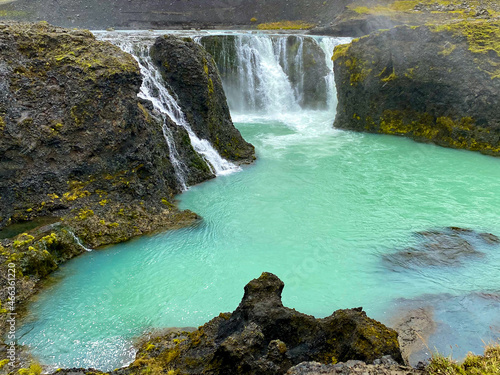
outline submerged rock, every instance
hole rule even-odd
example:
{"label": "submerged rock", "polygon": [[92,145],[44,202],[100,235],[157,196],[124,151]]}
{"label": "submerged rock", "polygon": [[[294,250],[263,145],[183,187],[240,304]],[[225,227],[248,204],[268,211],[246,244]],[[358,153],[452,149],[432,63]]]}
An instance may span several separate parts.
{"label": "submerged rock", "polygon": [[461,266],[466,259],[483,257],[484,253],[479,250],[480,247],[496,245],[500,244],[500,239],[495,235],[488,233],[478,233],[472,230],[454,227],[451,227],[440,230],[434,230],[415,233],[419,242],[416,246],[410,247],[399,251],[393,254],[385,255],[383,259],[393,266],[407,268],[411,268],[429,266]]}
{"label": "submerged rock", "polygon": [[139,351],[136,360],[125,372],[135,374],[152,367],[174,370],[184,374],[283,374],[291,367],[305,361],[314,361],[326,363],[356,359],[371,362],[386,355],[392,356],[400,364],[402,359],[397,340],[397,333],[376,321],[367,317],[361,308],[335,311],[332,315],[323,319],[318,319],[283,306],[281,296],[284,284],[277,276],[264,272],[259,278],[253,280],[245,286],[244,296],[238,308],[232,313],[221,314],[192,333],[172,333],[145,343]]}
{"label": "submerged rock", "polygon": [[[469,352],[480,353],[484,350],[484,343],[497,342],[500,338],[500,317],[498,313],[500,306],[500,293],[496,290],[468,292],[457,291],[453,293],[425,294],[411,299],[405,298],[395,299],[394,304],[395,308],[390,311],[389,319],[392,327],[398,332],[400,344],[404,359],[412,366],[416,366],[420,363],[428,362],[435,351],[445,356],[450,355],[457,359],[465,357]],[[493,265],[490,272],[495,272]]]}
{"label": "submerged rock", "polygon": [[399,27],[355,40],[350,44],[336,47],[334,56],[335,64],[335,76],[338,92],[338,107],[334,127],[358,131],[406,136],[418,141],[431,142],[442,146],[472,150],[495,156],[500,155],[500,109],[496,104],[500,99],[500,45],[498,41],[500,28],[498,21],[465,21],[439,26]]}

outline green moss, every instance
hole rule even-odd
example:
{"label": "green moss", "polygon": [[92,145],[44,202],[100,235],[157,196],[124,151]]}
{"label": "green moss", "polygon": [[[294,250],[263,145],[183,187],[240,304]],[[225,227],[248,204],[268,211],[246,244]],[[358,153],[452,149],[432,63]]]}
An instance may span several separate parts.
{"label": "green moss", "polygon": [[6,123],[3,117],[1,115],[0,118],[0,131],[3,131],[5,129]]}
{"label": "green moss", "polygon": [[75,218],[80,220],[84,220],[92,216],[94,216],[94,211],[91,209],[81,209],[78,214]]}
{"label": "green moss", "polygon": [[19,235],[16,240],[14,240],[13,244],[14,248],[20,248],[33,242],[34,238],[33,236],[28,234],[29,233],[24,233],[20,235]]}
{"label": "green moss", "polygon": [[380,78],[381,76],[381,81],[384,82],[389,82],[394,80],[397,79],[397,76],[395,72],[394,67],[392,71],[389,75],[385,74],[387,73],[385,67],[382,72],[379,75]]}
{"label": "green moss", "polygon": [[[488,73],[492,79],[496,78],[500,78],[500,64],[498,60],[500,56],[500,21],[490,22],[483,20],[466,21],[441,25],[429,25],[430,30],[436,32],[449,32],[456,36],[461,36],[467,38],[468,47],[469,51],[480,56],[475,60],[479,69]],[[445,55],[447,50],[442,51]]]}
{"label": "green moss", "polygon": [[500,155],[500,144],[489,144],[485,135],[491,133],[489,129],[477,125],[472,117],[464,117],[457,119],[453,119],[449,117],[441,117],[435,118],[429,114],[409,111],[393,110],[385,110],[380,118],[378,126],[373,120],[367,118],[366,123],[366,130],[371,131],[375,130],[380,133],[396,135],[405,135],[418,140],[426,140],[434,142],[441,145],[456,148],[477,151],[492,155]]}
{"label": "green moss", "polygon": [[149,123],[151,122],[151,118],[149,113],[141,103],[137,103],[137,105],[140,110],[143,113],[145,121]]}
{"label": "green moss", "polygon": [[315,24],[299,20],[295,21],[283,21],[259,24],[257,27],[260,30],[273,30],[277,29],[290,30],[295,30],[310,29],[316,26]]}
{"label": "green moss", "polygon": [[332,61],[334,61],[334,62],[341,57],[346,57],[351,44],[341,44],[343,45],[338,45],[334,48],[334,52],[332,57]]}

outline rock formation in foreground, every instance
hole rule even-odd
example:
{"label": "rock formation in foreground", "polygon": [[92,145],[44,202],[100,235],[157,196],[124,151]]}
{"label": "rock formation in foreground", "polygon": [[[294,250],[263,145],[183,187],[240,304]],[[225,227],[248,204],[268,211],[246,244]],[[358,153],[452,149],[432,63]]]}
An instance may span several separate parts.
{"label": "rock formation in foreground", "polygon": [[153,368],[176,371],[183,374],[284,374],[291,367],[305,361],[315,361],[328,364],[356,359],[370,363],[388,354],[401,364],[402,358],[397,339],[397,333],[378,322],[367,317],[361,308],[335,311],[332,315],[323,319],[318,319],[283,306],[281,296],[284,284],[277,276],[264,272],[259,278],[253,280],[245,286],[244,296],[238,308],[232,313],[221,314],[193,332],[173,333],[153,339],[142,346],[137,355],[135,362],[123,372],[130,374],[138,374]]}
{"label": "rock formation in foreground", "polygon": [[500,100],[500,43],[500,23],[479,20],[461,22],[437,26],[399,27],[355,40],[350,44],[336,47],[334,56],[335,66],[335,77],[338,90],[338,108],[334,126],[342,129],[407,136],[417,141],[432,142],[441,146],[472,150],[496,156],[500,155],[500,108],[497,104]]}

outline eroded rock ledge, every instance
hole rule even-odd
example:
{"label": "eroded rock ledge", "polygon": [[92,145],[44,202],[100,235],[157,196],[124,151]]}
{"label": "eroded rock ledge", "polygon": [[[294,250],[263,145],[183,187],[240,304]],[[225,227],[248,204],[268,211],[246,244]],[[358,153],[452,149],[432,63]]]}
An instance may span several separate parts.
{"label": "eroded rock ledge", "polygon": [[171,370],[181,374],[284,374],[291,367],[305,361],[315,361],[328,364],[356,359],[371,363],[378,358],[389,355],[401,364],[403,362],[395,331],[372,319],[368,318],[361,308],[334,311],[332,315],[323,319],[318,319],[283,306],[280,296],[285,285],[278,277],[270,273],[263,273],[258,279],[254,279],[246,285],[243,299],[237,309],[232,313],[224,313],[192,332],[171,333],[146,342],[138,352],[135,362],[127,368],[117,372],[121,374],[138,374],[153,370]]}
{"label": "eroded rock ledge", "polygon": [[399,27],[355,40],[349,45],[338,46],[335,50],[335,77],[338,90],[338,108],[334,127],[353,130],[406,136],[418,141],[431,142],[442,146],[472,150],[495,156],[500,156],[500,108],[497,104],[500,98],[500,46],[498,42],[500,26],[499,21],[478,20],[459,22],[437,26]]}

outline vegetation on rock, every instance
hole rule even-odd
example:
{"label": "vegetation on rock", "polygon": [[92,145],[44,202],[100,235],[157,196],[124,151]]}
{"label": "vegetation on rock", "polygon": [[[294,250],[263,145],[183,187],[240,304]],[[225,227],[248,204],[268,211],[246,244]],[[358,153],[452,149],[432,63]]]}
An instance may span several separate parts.
{"label": "vegetation on rock", "polygon": [[406,136],[419,141],[432,142],[442,146],[472,150],[491,155],[500,155],[500,132],[498,107],[492,105],[500,99],[500,81],[497,69],[500,59],[498,52],[498,25],[496,21],[477,20],[446,25],[434,25],[414,27],[403,26],[354,40],[349,46],[340,46],[335,49],[334,58],[339,103],[335,126],[353,130]]}

